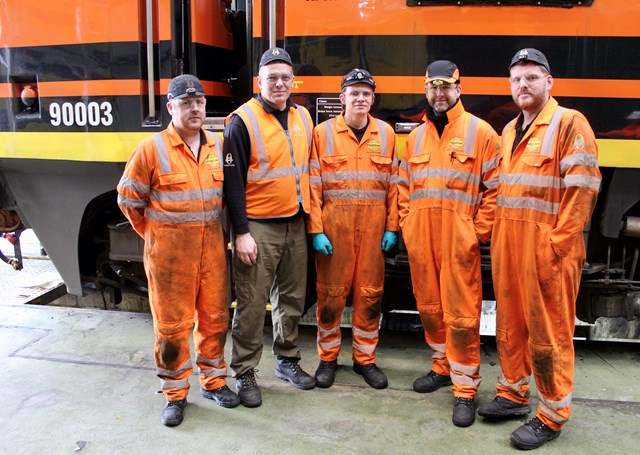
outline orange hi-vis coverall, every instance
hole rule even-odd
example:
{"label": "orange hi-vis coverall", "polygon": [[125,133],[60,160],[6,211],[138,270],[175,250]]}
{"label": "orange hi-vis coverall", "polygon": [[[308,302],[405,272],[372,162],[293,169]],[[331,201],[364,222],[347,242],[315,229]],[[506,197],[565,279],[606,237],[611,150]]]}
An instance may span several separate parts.
{"label": "orange hi-vis coverall", "polygon": [[308,226],[308,233],[324,233],[334,246],[332,255],[316,254],[317,292],[318,353],[321,360],[330,361],[337,359],[341,344],[340,320],[349,294],[353,288],[352,355],[354,362],[361,365],[374,363],[377,343],[384,279],[384,258],[381,244],[384,231],[399,231],[397,204],[397,179],[398,165],[393,128],[368,114],[368,125],[360,143],[342,115],[321,123],[314,130],[310,163],[311,185],[311,210]]}
{"label": "orange hi-vis coverall", "polygon": [[575,304],[585,257],[583,230],[591,215],[599,189],[601,178],[597,161],[597,147],[593,131],[584,116],[576,111],[559,107],[555,99],[551,97],[512,152],[516,134],[516,119],[506,126],[503,133],[495,225],[491,248],[493,277],[497,303],[497,344],[502,373],[497,386],[497,395],[518,403],[527,404],[529,400],[529,380],[532,370],[539,393],[538,418],[556,432],[569,417],[573,390]]}
{"label": "orange hi-vis coverall", "polygon": [[486,242],[490,237],[494,218],[499,143],[497,135],[490,125],[465,111],[460,100],[447,113],[448,121],[440,138],[434,124],[425,116],[426,122],[410,133],[407,142],[407,150],[400,165],[398,182],[400,221],[403,237],[408,253],[414,294],[428,345],[433,349],[432,370],[441,375],[451,375],[455,397],[474,398],[480,381],[480,337],[479,330],[482,296],[479,241]]}
{"label": "orange hi-vis coverall", "polygon": [[194,344],[201,388],[210,390],[225,386],[227,365],[223,356],[229,317],[228,300],[227,241],[221,224],[223,201],[222,141],[216,136],[201,132],[203,138],[198,161],[171,124],[166,130],[143,141],[135,150],[129,160],[117,188],[119,206],[137,233],[145,239],[144,264],[148,280],[149,300],[153,318],[155,337],[155,359],[163,393],[169,402],[186,398],[189,388],[188,379],[193,370],[188,339],[194,325]]}

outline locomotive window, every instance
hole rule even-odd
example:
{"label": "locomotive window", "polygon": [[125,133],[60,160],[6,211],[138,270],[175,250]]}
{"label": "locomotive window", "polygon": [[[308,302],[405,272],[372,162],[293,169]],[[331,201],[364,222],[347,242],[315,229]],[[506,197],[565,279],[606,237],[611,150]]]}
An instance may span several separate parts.
{"label": "locomotive window", "polygon": [[484,5],[503,6],[532,6],[555,7],[560,7],[571,8],[575,6],[591,6],[594,0],[407,0],[407,6],[441,6],[445,5],[454,6]]}

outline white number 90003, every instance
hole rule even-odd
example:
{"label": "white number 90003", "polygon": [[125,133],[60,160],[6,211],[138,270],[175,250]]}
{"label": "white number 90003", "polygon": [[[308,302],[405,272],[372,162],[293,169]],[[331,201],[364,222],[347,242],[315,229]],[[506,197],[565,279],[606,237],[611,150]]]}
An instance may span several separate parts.
{"label": "white number 90003", "polygon": [[98,102],[91,102],[87,104],[83,102],[73,103],[66,102],[61,105],[58,103],[51,103],[49,110],[52,126],[58,126],[62,125],[69,126],[86,126],[87,124],[91,126],[109,126],[113,123],[112,104],[106,101],[99,104]]}

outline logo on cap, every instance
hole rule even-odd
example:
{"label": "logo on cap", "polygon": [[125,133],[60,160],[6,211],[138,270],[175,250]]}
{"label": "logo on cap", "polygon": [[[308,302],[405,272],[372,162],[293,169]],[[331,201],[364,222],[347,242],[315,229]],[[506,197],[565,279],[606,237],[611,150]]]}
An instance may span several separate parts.
{"label": "logo on cap", "polygon": [[281,53],[280,52],[277,48],[274,48],[272,51],[272,55],[277,56]]}
{"label": "logo on cap", "polygon": [[520,59],[528,59],[529,57],[528,50],[526,49],[522,49],[519,53],[517,58]]}

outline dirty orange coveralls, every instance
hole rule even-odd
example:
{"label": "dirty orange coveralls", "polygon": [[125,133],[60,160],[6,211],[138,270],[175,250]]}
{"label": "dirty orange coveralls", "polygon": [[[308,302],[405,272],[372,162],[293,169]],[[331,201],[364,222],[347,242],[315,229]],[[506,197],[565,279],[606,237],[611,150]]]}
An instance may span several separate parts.
{"label": "dirty orange coveralls", "polygon": [[529,400],[529,377],[533,371],[540,398],[537,417],[556,432],[569,417],[573,389],[575,304],[585,257],[583,230],[593,210],[601,180],[597,162],[597,148],[593,131],[584,116],[576,111],[559,107],[555,99],[550,98],[512,153],[516,135],[515,120],[506,126],[502,138],[500,171],[495,224],[491,248],[493,276],[497,302],[497,344],[502,373],[497,386],[497,395],[518,403],[527,404]]}
{"label": "dirty orange coveralls", "polygon": [[352,355],[354,362],[363,365],[374,363],[377,343],[384,279],[384,258],[381,243],[385,231],[398,231],[397,190],[396,185],[398,166],[393,128],[368,114],[368,125],[360,143],[341,115],[320,124],[314,130],[310,163],[311,197],[311,210],[308,226],[308,233],[324,233],[333,245],[333,255],[316,254],[318,304],[317,309],[318,337],[318,352],[321,360],[330,361],[337,359],[341,344],[340,320],[349,294],[353,288]]}
{"label": "dirty orange coveralls", "polygon": [[424,329],[426,341],[433,350],[432,371],[452,378],[454,396],[473,399],[480,381],[480,340],[479,329],[482,295],[479,241],[486,242],[490,238],[494,215],[499,144],[497,134],[486,122],[466,112],[460,100],[447,113],[448,121],[440,138],[434,124],[424,116],[426,122],[410,133],[407,142],[407,149],[400,165],[398,185],[400,216],[403,237],[408,253],[414,294]]}
{"label": "dirty orange coveralls", "polygon": [[207,141],[202,143],[198,162],[171,124],[166,130],[145,140],[135,149],[126,166],[118,187],[118,204],[136,232],[145,239],[144,261],[155,334],[155,358],[163,392],[168,401],[186,398],[189,387],[188,379],[193,370],[188,339],[195,323],[194,337],[196,360],[199,370],[200,387],[210,390],[226,385],[226,363],[223,356],[228,324],[227,242],[221,223],[223,200],[222,142],[218,137],[204,133]]}

